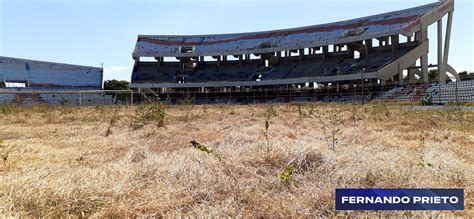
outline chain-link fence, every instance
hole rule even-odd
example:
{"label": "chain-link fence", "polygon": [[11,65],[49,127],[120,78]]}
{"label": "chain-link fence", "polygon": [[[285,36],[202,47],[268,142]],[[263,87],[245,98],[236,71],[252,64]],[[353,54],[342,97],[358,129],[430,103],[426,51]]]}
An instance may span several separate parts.
{"label": "chain-link fence", "polygon": [[166,101],[171,104],[179,104],[185,102],[196,104],[232,103],[243,104],[275,102],[313,102],[317,101],[328,102],[347,102],[351,103],[356,102],[364,103],[372,101],[399,102],[416,102],[426,104],[444,104],[452,102],[465,103],[474,102],[474,81],[465,81],[463,82],[453,82],[446,84],[414,84],[402,86],[392,85],[386,85],[344,86],[346,87],[333,85],[323,88],[310,88],[306,87],[298,88],[261,88],[255,89],[247,88],[243,88],[236,90],[229,89],[215,90],[186,90],[162,92],[155,91],[148,89],[142,90],[135,96],[137,102],[150,102],[150,100],[157,100]]}
{"label": "chain-link fence", "polygon": [[12,104],[23,105],[49,104],[58,105],[133,105],[133,91],[129,90],[117,91],[109,91],[105,90],[93,91],[67,91],[33,90],[23,90],[19,91],[13,90],[0,90],[0,105],[8,105]]}
{"label": "chain-link fence", "polygon": [[396,102],[416,102],[425,104],[470,103],[474,102],[474,81],[462,81],[445,84],[412,84],[403,86],[391,85],[365,85],[339,86],[333,85],[322,88],[297,87],[281,88],[267,87],[253,88],[230,88],[218,90],[201,89],[195,90],[169,90],[165,92],[158,92],[157,90],[145,89],[135,92],[130,90],[118,91],[40,91],[24,90],[20,91],[10,90],[0,90],[0,105],[12,104],[27,105],[42,104],[65,105],[129,105],[159,101],[165,101],[171,104],[180,104],[184,103],[203,104],[231,103],[236,104],[299,102],[333,102],[364,103],[373,101]]}

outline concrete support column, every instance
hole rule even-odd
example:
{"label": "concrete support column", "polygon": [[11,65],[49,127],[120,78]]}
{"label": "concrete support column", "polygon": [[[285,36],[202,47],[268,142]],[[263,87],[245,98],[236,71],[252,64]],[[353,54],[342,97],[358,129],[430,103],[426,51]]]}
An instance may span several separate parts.
{"label": "concrete support column", "polygon": [[413,68],[417,65],[415,64],[414,64],[409,68],[408,73],[408,80],[410,84],[416,83],[415,82],[415,75],[416,69]]}
{"label": "concrete support column", "polygon": [[446,74],[444,73],[443,46],[443,38],[442,23],[442,19],[438,21],[438,82],[442,84],[444,84],[446,80]]}
{"label": "concrete support column", "polygon": [[367,40],[365,41],[367,49],[367,53],[368,55],[371,51],[372,53],[373,44],[372,39]]}
{"label": "concrete support column", "polygon": [[421,68],[421,72],[422,78],[424,83],[428,83],[430,82],[429,80],[428,63],[428,55],[426,54],[420,58]]}
{"label": "concrete support column", "polygon": [[392,52],[398,49],[399,47],[399,35],[392,35],[391,38],[391,44],[392,42],[391,46]]}
{"label": "concrete support column", "polygon": [[443,70],[442,74],[445,75],[444,77],[446,78],[446,73],[448,62],[449,53],[450,47],[450,41],[452,25],[453,15],[453,11],[452,11],[448,13],[447,27],[446,32],[445,43],[443,59]]}
{"label": "concrete support column", "polygon": [[162,57],[155,57],[155,59],[157,62],[157,66],[160,67],[161,65],[161,61],[162,63],[161,58]]}
{"label": "concrete support column", "polygon": [[323,53],[322,51],[323,56],[323,60],[326,60],[328,52],[328,46],[323,46]]}
{"label": "concrete support column", "polygon": [[354,58],[354,52],[355,50],[353,46],[349,46],[348,44],[347,49],[347,56],[351,58]]}
{"label": "concrete support column", "polygon": [[398,67],[398,84],[400,85],[404,85],[403,76],[403,70],[399,64]]}
{"label": "concrete support column", "polygon": [[[424,83],[429,83],[428,64],[428,54],[423,54],[420,59],[421,67],[421,74]],[[421,45],[422,44],[428,41],[428,34],[427,27],[420,25],[419,40]]]}
{"label": "concrete support column", "polygon": [[299,52],[299,60],[300,62],[303,61],[304,57],[304,49],[300,49]]}

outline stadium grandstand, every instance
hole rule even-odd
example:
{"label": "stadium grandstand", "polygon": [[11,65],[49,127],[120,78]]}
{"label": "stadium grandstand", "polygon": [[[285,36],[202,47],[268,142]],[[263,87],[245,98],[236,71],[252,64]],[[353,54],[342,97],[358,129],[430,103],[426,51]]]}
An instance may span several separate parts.
{"label": "stadium grandstand", "polygon": [[[448,64],[448,60],[454,7],[454,0],[443,0],[437,2],[412,8],[339,22],[289,29],[260,32],[210,35],[139,35],[133,54],[134,64],[130,87],[139,90],[155,90],[162,94],[190,92],[197,98],[201,96],[230,96],[224,93],[240,94],[251,92],[261,95],[263,91],[283,93],[291,96],[288,92],[299,90],[333,89],[337,94],[343,91],[357,90],[363,95],[359,98],[367,98],[362,92],[370,93],[372,89],[392,89],[380,88],[388,85],[401,86],[418,83],[430,83],[429,68],[437,68],[439,73],[436,79],[441,86],[451,79],[459,81],[459,77],[455,69]],[[428,65],[429,43],[437,43],[437,65]],[[428,27],[437,22],[438,42],[429,42]],[[445,42],[443,42],[443,25],[442,18],[447,16]]]}
{"label": "stadium grandstand", "polygon": [[25,104],[36,104],[40,103],[61,104],[67,103],[71,104],[88,103],[93,104],[112,103],[113,97],[101,92],[88,92],[91,90],[102,90],[103,72],[102,68],[39,61],[5,57],[0,57],[0,104],[18,103]]}
{"label": "stadium grandstand", "polygon": [[102,68],[75,65],[38,61],[6,57],[0,57],[0,80],[5,86],[5,88],[41,89],[86,89],[102,89],[103,72]]}

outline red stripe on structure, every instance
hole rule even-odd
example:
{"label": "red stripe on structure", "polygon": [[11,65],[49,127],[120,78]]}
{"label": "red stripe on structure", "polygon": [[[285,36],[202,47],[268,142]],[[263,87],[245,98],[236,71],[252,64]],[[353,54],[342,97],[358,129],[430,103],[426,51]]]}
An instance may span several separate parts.
{"label": "red stripe on structure", "polygon": [[161,45],[179,45],[184,46],[207,45],[212,45],[229,42],[247,40],[262,39],[271,37],[275,37],[292,35],[306,33],[330,32],[338,30],[348,30],[374,25],[381,25],[379,26],[398,24],[405,23],[413,20],[419,18],[419,16],[406,16],[408,17],[403,17],[384,20],[377,21],[363,20],[353,23],[341,25],[325,26],[318,26],[310,27],[302,29],[286,31],[275,31],[263,33],[259,33],[255,34],[237,37],[229,39],[218,40],[209,42],[194,41],[192,42],[185,42],[173,40],[166,40],[154,39],[151,37],[139,37],[137,42],[144,42],[156,44]]}
{"label": "red stripe on structure", "polygon": [[406,27],[404,29],[405,32],[411,32],[413,28],[414,28],[421,23],[420,18],[417,19],[409,25]]}

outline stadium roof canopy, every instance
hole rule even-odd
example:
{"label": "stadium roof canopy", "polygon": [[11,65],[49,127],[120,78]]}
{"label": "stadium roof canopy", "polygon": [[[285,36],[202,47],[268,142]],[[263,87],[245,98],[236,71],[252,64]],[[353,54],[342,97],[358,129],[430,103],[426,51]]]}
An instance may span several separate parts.
{"label": "stadium roof canopy", "polygon": [[443,0],[438,2],[408,9],[339,22],[297,28],[262,32],[227,34],[209,35],[139,35],[135,49],[133,53],[133,58],[144,57],[187,57],[208,56],[254,54],[266,53],[279,51],[292,50],[317,47],[336,44],[341,44],[365,40],[400,34],[407,36],[411,36],[422,28],[422,25],[430,24],[439,18],[439,14],[452,9],[454,2]]}

